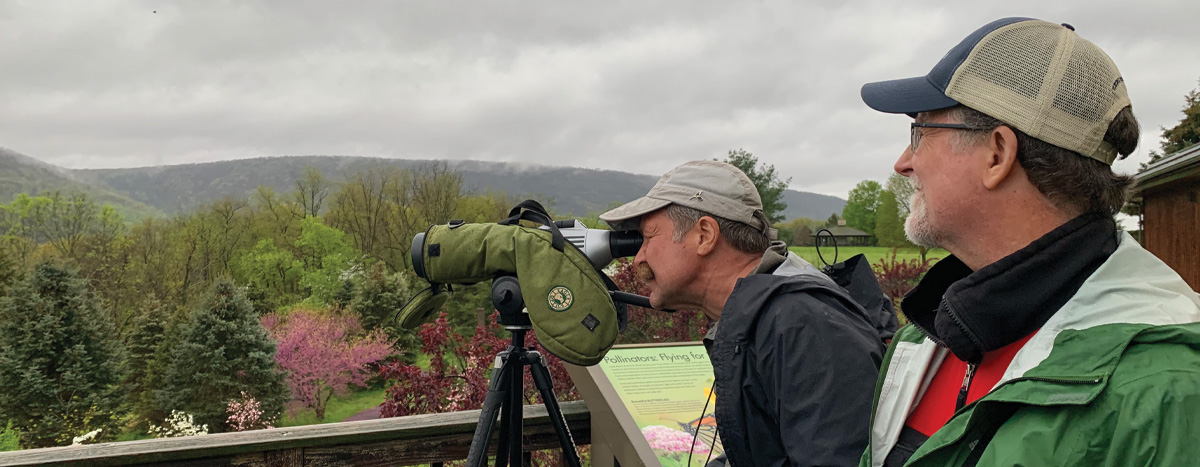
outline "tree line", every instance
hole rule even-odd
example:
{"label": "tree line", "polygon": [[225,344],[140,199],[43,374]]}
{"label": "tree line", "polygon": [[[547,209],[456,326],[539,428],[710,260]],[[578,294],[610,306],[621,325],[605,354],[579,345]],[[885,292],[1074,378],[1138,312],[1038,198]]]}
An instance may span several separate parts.
{"label": "tree line", "polygon": [[[411,169],[382,168],[346,174],[336,181],[315,170],[307,170],[285,194],[263,186],[245,198],[229,196],[173,217],[145,219],[128,226],[112,207],[100,205],[83,193],[20,194],[9,204],[0,204],[0,438],[19,432],[21,447],[63,446],[88,433],[92,440],[111,440],[117,433],[220,431],[269,425],[287,405],[323,411],[323,403],[347,384],[365,384],[364,365],[381,360],[379,343],[387,343],[389,359],[412,362],[419,347],[414,333],[394,328],[392,316],[410,296],[409,250],[413,234],[453,218],[479,222],[499,220],[516,201],[502,194],[463,192],[461,176],[443,164],[433,163]],[[486,289],[477,286],[461,288],[448,306],[451,323],[467,335],[478,325],[479,309],[491,309]],[[295,381],[304,361],[323,369],[329,377]],[[338,348],[356,349],[352,357],[320,358]],[[196,424],[189,428],[163,428],[174,423]],[[332,361],[358,361],[352,368]]]}

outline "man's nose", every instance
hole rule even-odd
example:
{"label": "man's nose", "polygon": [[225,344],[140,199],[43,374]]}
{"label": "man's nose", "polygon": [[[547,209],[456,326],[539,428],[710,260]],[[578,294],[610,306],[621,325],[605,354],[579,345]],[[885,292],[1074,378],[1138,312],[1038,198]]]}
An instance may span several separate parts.
{"label": "man's nose", "polygon": [[633,260],[634,265],[640,264],[646,262],[645,253],[646,249],[644,244],[644,242],[642,246],[638,251]]}
{"label": "man's nose", "polygon": [[902,153],[899,159],[894,163],[894,171],[906,177],[910,176],[913,169],[911,164],[913,153],[911,146],[907,146]]}

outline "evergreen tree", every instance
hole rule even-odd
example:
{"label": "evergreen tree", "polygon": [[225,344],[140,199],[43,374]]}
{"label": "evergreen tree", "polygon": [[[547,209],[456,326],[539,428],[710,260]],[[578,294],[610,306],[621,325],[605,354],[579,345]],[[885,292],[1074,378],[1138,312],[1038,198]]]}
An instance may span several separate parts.
{"label": "evergreen tree", "polygon": [[16,260],[5,251],[6,249],[0,246],[0,297],[6,296],[6,291],[10,284],[16,281],[20,272]]}
{"label": "evergreen tree", "polygon": [[892,248],[908,245],[902,221],[899,214],[897,197],[891,192],[885,190],[880,193],[880,200],[876,215],[875,229],[874,233],[879,245]]}
{"label": "evergreen tree", "polygon": [[410,296],[409,283],[402,272],[388,273],[386,265],[381,262],[377,262],[369,268],[357,293],[351,304],[351,309],[359,314],[361,318],[362,326],[367,330],[381,329],[393,337],[397,337],[394,315],[406,304]]}
{"label": "evergreen tree", "polygon": [[1200,142],[1200,89],[1190,91],[1184,96],[1185,102],[1182,110],[1184,117],[1177,125],[1171,128],[1162,128],[1162,139],[1159,150],[1151,152],[1150,162],[1142,164],[1141,169],[1145,170],[1147,166],[1170,154],[1191,146]]}
{"label": "evergreen tree", "polygon": [[[182,341],[182,332],[187,315],[182,316],[174,310],[172,312],[164,322],[164,331],[154,348],[153,354],[145,362],[144,374],[141,379],[141,393],[131,407],[131,412],[139,426],[163,425],[165,419],[171,414],[171,410],[160,408],[155,394],[165,387],[164,378],[172,359],[172,350],[175,344]],[[149,334],[153,331],[145,331]]]}
{"label": "evergreen tree", "polygon": [[113,338],[114,326],[109,315],[100,309],[99,300],[88,289],[85,281],[77,277],[75,272],[48,264],[40,264],[25,279],[13,284],[7,297],[0,299],[0,421],[10,421],[21,433],[21,445],[28,448],[70,444],[72,438],[96,429],[107,429],[112,426],[114,411],[121,400],[115,390],[121,377],[120,366],[122,355],[118,340]]}
{"label": "evergreen tree", "polygon": [[156,355],[170,348],[164,346],[167,327],[166,320],[169,315],[166,308],[158,302],[151,302],[136,317],[131,335],[127,339],[127,354],[126,367],[128,371],[123,386],[123,392],[127,399],[127,403],[134,416],[139,419],[139,423],[161,421],[152,417],[153,408],[151,404],[146,404],[148,393],[152,394],[151,375]]}
{"label": "evergreen tree", "polygon": [[283,373],[277,370],[275,363],[275,345],[259,322],[245,293],[225,278],[217,282],[202,305],[192,312],[180,330],[180,341],[173,346],[162,379],[162,389],[155,390],[155,398],[158,408],[164,411],[179,410],[194,416],[196,423],[207,424],[211,432],[227,431],[227,405],[230,400],[241,400],[243,392],[260,401],[264,419],[278,416],[287,397]]}
{"label": "evergreen tree", "polygon": [[788,206],[783,200],[783,195],[791,178],[781,180],[776,173],[773,165],[764,164],[759,166],[757,158],[751,153],[741,149],[729,151],[725,161],[743,171],[755,186],[759,193],[763,208],[764,214],[772,224],[780,222],[784,220],[783,210]]}

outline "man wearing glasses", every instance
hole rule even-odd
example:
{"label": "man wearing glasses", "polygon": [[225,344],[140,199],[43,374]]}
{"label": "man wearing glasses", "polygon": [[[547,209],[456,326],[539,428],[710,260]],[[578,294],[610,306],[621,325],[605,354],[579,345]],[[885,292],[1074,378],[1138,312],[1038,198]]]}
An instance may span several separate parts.
{"label": "man wearing glasses", "polygon": [[983,26],[954,47],[926,76],[867,84],[861,89],[864,102],[878,111],[912,115],[910,140],[894,167],[916,187],[905,231],[915,244],[944,247],[953,254],[936,264],[901,304],[911,324],[897,332],[888,351],[876,392],[869,446],[862,459],[862,466],[939,465],[1191,465],[1200,457],[1200,299],[1177,274],[1116,227],[1113,217],[1124,204],[1131,177],[1112,172],[1111,163],[1135,150],[1139,134],[1124,81],[1112,60],[1097,46],[1079,37],[1071,26],[1023,18],[1006,18]]}

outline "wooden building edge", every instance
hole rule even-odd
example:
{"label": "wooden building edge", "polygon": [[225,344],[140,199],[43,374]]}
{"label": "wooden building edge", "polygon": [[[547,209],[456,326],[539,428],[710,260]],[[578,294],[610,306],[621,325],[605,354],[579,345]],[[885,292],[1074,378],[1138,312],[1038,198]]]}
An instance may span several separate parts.
{"label": "wooden building edge", "polygon": [[1161,259],[1173,269],[1195,290],[1200,291],[1200,210],[1200,144],[1196,144],[1166,156],[1137,174],[1132,202],[1141,206],[1141,240],[1144,247]]}

